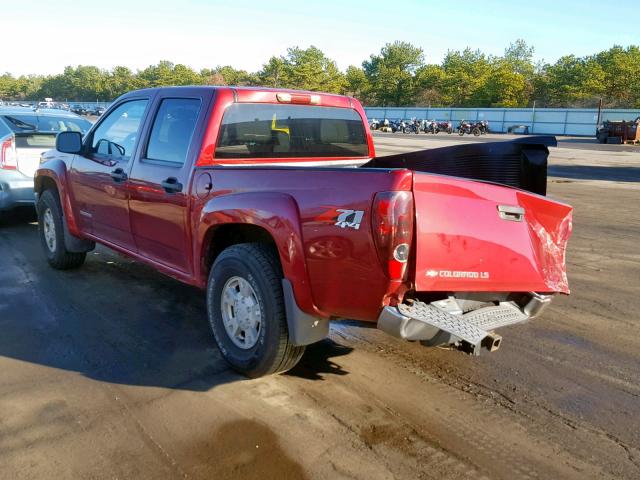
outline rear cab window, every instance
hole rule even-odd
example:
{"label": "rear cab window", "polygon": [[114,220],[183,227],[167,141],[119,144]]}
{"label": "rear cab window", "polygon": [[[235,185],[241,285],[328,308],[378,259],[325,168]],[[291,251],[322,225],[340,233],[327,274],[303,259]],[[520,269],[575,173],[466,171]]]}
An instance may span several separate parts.
{"label": "rear cab window", "polygon": [[234,103],[224,113],[214,156],[219,159],[274,158],[301,157],[367,157],[369,153],[366,133],[362,118],[354,109],[348,108],[298,105]]}

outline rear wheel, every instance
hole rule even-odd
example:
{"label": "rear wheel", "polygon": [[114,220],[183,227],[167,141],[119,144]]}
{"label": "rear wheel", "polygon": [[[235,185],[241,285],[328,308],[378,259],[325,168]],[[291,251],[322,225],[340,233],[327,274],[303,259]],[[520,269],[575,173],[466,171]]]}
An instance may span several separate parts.
{"label": "rear wheel", "polygon": [[480,128],[476,127],[472,130],[473,135],[476,136],[480,136],[481,134]]}
{"label": "rear wheel", "polygon": [[282,278],[279,260],[275,252],[265,244],[251,243],[233,245],[223,251],[215,261],[210,273],[207,289],[207,299],[208,315],[214,338],[223,356],[232,368],[252,378],[288,371],[297,364],[305,350],[305,346],[295,346],[289,341],[281,279]]}
{"label": "rear wheel", "polygon": [[70,252],[65,248],[62,210],[58,194],[51,190],[46,190],[41,195],[37,205],[38,223],[39,234],[44,252],[48,262],[53,268],[63,270],[76,268],[80,266],[84,263],[86,256],[86,252]]}

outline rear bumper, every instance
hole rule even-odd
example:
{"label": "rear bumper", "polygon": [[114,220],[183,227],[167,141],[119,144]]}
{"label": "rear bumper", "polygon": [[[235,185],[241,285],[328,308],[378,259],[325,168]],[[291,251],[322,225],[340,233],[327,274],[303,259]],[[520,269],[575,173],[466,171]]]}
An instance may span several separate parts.
{"label": "rear bumper", "polygon": [[0,211],[7,210],[20,206],[35,205],[34,186],[34,182],[33,178],[28,177],[17,171],[7,170],[2,170],[0,173]]}
{"label": "rear bumper", "polygon": [[532,293],[529,300],[522,306],[510,301],[499,302],[497,305],[485,306],[463,313],[462,309],[458,309],[454,298],[428,304],[416,300],[410,305],[403,304],[396,307],[385,307],[378,318],[377,327],[395,337],[412,341],[418,341],[428,346],[448,344],[477,355],[483,346],[491,350],[497,349],[500,343],[500,337],[493,332],[495,329],[523,322],[541,314],[551,300],[551,296]]}

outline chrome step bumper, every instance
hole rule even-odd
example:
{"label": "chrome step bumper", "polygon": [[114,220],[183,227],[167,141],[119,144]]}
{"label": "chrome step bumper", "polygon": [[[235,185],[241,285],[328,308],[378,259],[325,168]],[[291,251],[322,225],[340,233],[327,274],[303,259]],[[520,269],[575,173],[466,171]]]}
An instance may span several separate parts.
{"label": "chrome step bumper", "polygon": [[418,341],[426,345],[452,344],[469,353],[478,355],[481,348],[485,347],[491,351],[495,350],[500,346],[501,337],[493,332],[494,329],[523,322],[540,314],[546,305],[550,304],[551,297],[532,293],[529,301],[523,308],[513,302],[507,301],[495,305],[487,306],[465,313],[460,309],[455,307],[455,299],[430,303],[414,301],[410,304],[401,304],[396,307],[385,307],[378,319],[378,328],[393,336],[407,340]]}

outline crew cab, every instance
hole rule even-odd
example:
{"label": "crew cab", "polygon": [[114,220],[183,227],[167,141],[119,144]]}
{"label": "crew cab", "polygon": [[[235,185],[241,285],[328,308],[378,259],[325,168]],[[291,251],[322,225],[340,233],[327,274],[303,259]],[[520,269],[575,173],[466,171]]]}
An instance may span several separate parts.
{"label": "crew cab", "polygon": [[450,147],[377,158],[364,111],[358,101],[346,96],[278,89],[221,87],[172,87],[132,91],[117,99],[84,137],[78,132],[61,132],[54,149],[43,155],[35,179],[40,234],[44,253],[54,269],[78,268],[97,242],[146,263],[172,277],[206,291],[208,318],[216,344],[233,368],[251,377],[285,371],[296,365],[306,346],[327,336],[330,320],[351,319],[374,323],[388,334],[429,345],[452,344],[469,353],[497,349],[501,338],[493,330],[537,316],[555,293],[569,294],[564,257],[571,226],[571,207],[545,197],[547,147],[556,141],[553,137]]}

